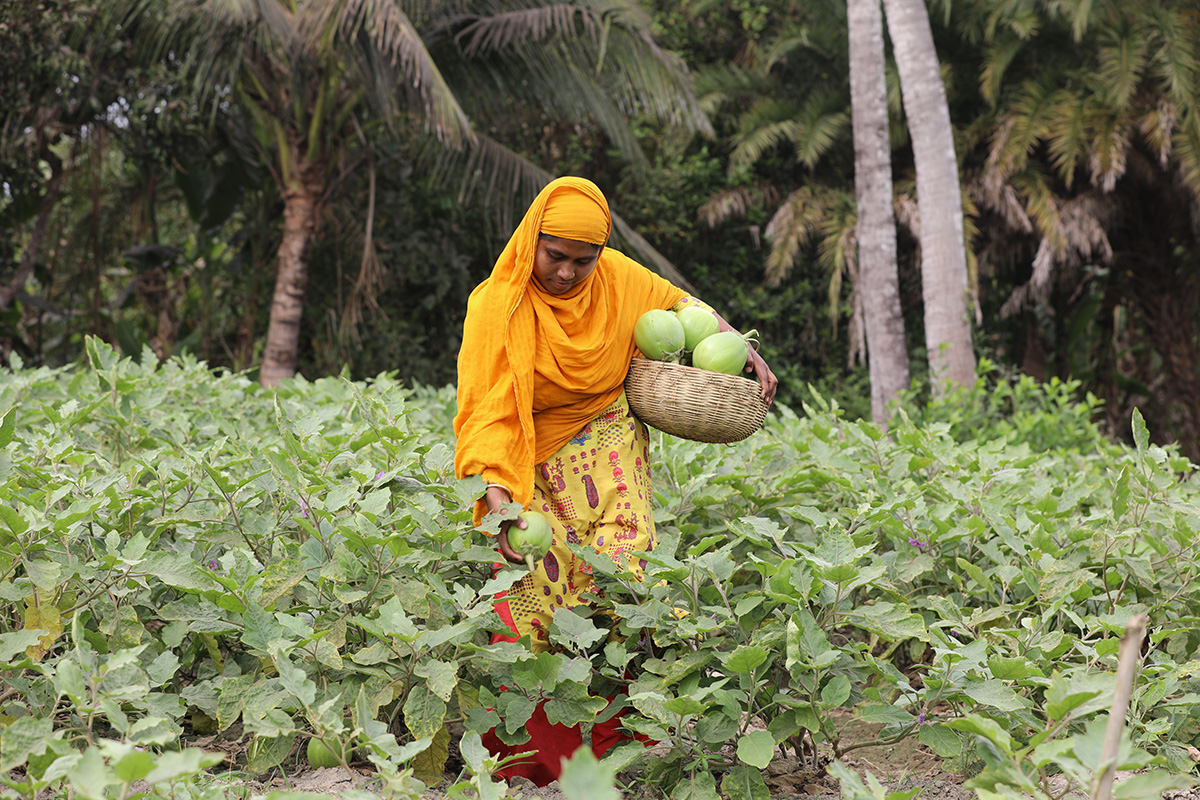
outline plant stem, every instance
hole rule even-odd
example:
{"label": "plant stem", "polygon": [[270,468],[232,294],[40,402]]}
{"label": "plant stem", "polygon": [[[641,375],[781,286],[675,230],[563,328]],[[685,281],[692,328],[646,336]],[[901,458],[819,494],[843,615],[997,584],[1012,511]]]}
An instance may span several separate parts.
{"label": "plant stem", "polygon": [[913,724],[900,733],[886,739],[882,739],[875,741],[869,741],[861,742],[836,749],[837,758],[840,758],[846,754],[855,750],[869,747],[890,746],[898,743],[912,734],[918,726]]}
{"label": "plant stem", "polygon": [[1116,760],[1118,753],[1142,642],[1145,635],[1148,618],[1145,614],[1137,614],[1128,621],[1119,648],[1116,691],[1110,711],[1101,756],[1102,772],[1096,778],[1090,800],[1110,800],[1116,771]]}

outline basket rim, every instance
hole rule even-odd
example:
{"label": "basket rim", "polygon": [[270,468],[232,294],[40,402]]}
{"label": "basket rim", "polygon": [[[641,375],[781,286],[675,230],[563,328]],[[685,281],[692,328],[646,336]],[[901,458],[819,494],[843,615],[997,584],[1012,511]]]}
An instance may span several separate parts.
{"label": "basket rim", "polygon": [[655,369],[666,371],[677,371],[683,373],[694,373],[705,376],[714,376],[724,379],[733,379],[758,384],[757,380],[742,376],[702,369],[691,365],[656,360],[636,355],[631,358],[630,368]]}
{"label": "basket rim", "polygon": [[647,425],[679,437],[711,443],[730,443],[742,440],[763,427],[770,406],[761,397],[760,383],[756,380],[685,365],[633,357],[624,384],[632,412]]}

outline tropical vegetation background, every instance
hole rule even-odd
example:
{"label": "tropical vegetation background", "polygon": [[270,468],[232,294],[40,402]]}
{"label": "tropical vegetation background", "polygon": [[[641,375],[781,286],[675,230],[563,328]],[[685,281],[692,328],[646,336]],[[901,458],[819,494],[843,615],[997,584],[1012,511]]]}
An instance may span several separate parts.
{"label": "tropical vegetation background", "polygon": [[[1141,408],[1152,439],[1200,460],[1200,115],[1200,19],[1184,0],[887,1],[655,0],[416,2],[369,0],[1,0],[0,25],[0,359],[53,366],[79,362],[90,334],[137,358],[149,347],[159,359],[183,352],[273,385],[292,374],[368,377],[387,372],[410,384],[452,384],[466,295],[483,278],[528,199],[554,174],[585,174],[604,188],[619,219],[614,243],[716,306],[738,327],[759,329],[785,404],[797,406],[813,388],[857,416],[871,417],[876,361],[917,398],[940,388],[938,360],[956,345],[930,332],[940,325],[969,325],[966,367],[988,384],[1020,373],[1094,395],[1097,421],[1116,435],[1128,434],[1132,409]],[[921,152],[955,158],[948,214],[924,208],[934,195]],[[882,101],[874,152],[856,129],[872,97]],[[891,345],[871,328],[894,310]],[[885,182],[863,188],[868,164]],[[938,106],[948,112],[949,131],[937,129]],[[864,199],[892,198],[868,213]]]}

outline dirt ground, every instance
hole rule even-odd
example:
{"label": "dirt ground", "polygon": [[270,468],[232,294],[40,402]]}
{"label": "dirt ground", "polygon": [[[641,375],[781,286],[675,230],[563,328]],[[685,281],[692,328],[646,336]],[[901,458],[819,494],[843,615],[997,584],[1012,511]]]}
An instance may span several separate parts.
{"label": "dirt ground", "polygon": [[[869,770],[890,787],[901,788],[925,787],[921,796],[930,800],[967,800],[975,797],[974,792],[961,787],[964,778],[946,770],[940,760],[913,738],[889,748],[868,747],[848,753],[844,762],[857,771]],[[800,768],[795,757],[777,758],[764,773],[773,800],[835,800],[840,797],[837,781],[828,775],[818,776]],[[312,770],[292,776],[290,780],[281,778],[261,787],[261,791],[286,788],[298,791],[337,795],[355,787],[342,768]],[[531,800],[566,800],[556,782],[541,788],[524,779],[518,778],[509,783],[509,796]],[[444,800],[445,796],[439,787],[432,787],[424,796],[424,800]],[[626,800],[648,800],[655,795],[639,791],[625,794]]]}
{"label": "dirt ground", "polygon": [[[847,753],[842,761],[861,774],[870,771],[891,790],[924,789],[918,797],[924,800],[973,800],[975,791],[962,786],[969,776],[956,771],[921,743],[913,736],[891,747],[865,746]],[[768,766],[764,776],[771,791],[771,800],[838,800],[841,796],[837,781],[830,775],[815,775],[799,767],[795,757],[779,758]],[[344,770],[339,768],[310,770],[285,779],[280,778],[255,790],[287,789],[322,794],[339,795],[354,787]],[[536,787],[530,782],[519,778],[509,783],[509,797],[531,800],[566,800],[555,782],[545,787]],[[845,729],[843,745],[868,744],[873,740],[876,726],[858,725]],[[1163,800],[1200,800],[1200,786],[1188,790],[1165,793]],[[444,787],[431,787],[422,800],[445,800]],[[626,800],[648,800],[655,795],[637,790],[625,794]],[[635,779],[627,785],[637,786]]]}

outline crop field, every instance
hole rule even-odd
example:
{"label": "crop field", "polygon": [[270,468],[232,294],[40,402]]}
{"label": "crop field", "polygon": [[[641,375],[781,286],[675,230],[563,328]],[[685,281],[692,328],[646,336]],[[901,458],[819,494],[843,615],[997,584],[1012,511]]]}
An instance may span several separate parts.
{"label": "crop field", "polygon": [[1189,460],[1153,444],[1135,413],[1130,447],[1113,444],[1091,425],[1091,405],[1060,384],[1001,383],[901,419],[886,434],[816,396],[803,409],[776,408],[762,431],[735,445],[706,445],[652,433],[658,543],[641,584],[582,548],[605,595],[595,606],[558,611],[550,631],[553,651],[534,656],[522,644],[490,644],[494,598],[526,574],[521,567],[494,569],[495,553],[470,518],[482,482],[453,478],[453,389],[407,388],[390,374],[362,383],[332,377],[265,392],[244,376],[213,373],[193,360],[122,359],[99,340],[88,340],[89,366],[62,370],[13,368],[0,377],[0,771],[5,797],[251,797],[251,782],[307,772],[311,740],[320,760],[356,775],[344,798],[503,797],[508,790],[479,739],[483,731],[520,744],[524,723],[542,699],[550,720],[585,725],[625,708],[625,725],[659,744],[624,744],[599,761],[583,751],[570,762],[558,789],[571,800],[619,798],[632,782],[655,797],[767,800],[771,763],[786,757],[801,770],[838,779],[847,798],[912,797],[845,765],[866,746],[916,745],[961,772],[981,799],[1088,797],[1099,774],[1121,634],[1134,614],[1149,618],[1116,766],[1127,773],[1113,795],[1120,800],[1155,797],[1191,786],[1200,752],[1200,478]]}

